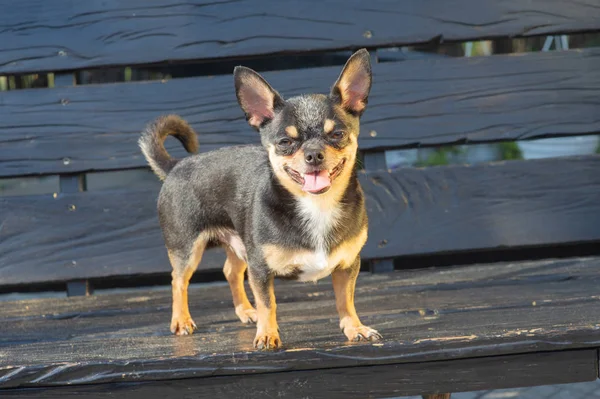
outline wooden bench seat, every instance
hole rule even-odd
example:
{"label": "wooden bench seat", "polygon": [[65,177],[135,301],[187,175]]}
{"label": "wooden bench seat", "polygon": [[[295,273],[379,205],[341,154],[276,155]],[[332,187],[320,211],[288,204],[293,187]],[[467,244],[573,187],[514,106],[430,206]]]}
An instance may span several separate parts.
{"label": "wooden bench seat", "polygon": [[[526,140],[599,136],[600,52],[597,48],[512,53],[513,38],[531,41],[600,32],[600,7],[592,1],[518,0],[483,2],[476,0],[388,1],[236,1],[112,0],[62,3],[35,1],[5,4],[0,15],[0,90],[0,127],[0,294],[65,289],[70,298],[0,301],[0,398],[178,398],[254,398],[258,397],[311,398],[391,397],[596,380],[600,345],[600,153],[564,157],[393,169],[386,161],[387,150],[436,151],[469,144],[519,146]],[[372,55],[373,86],[359,136],[360,179],[370,220],[369,238],[361,254],[364,272],[358,280],[357,308],[363,320],[384,334],[382,343],[350,344],[339,331],[330,280],[316,284],[276,283],[283,351],[258,352],[249,347],[256,329],[238,323],[221,272],[225,256],[220,250],[207,251],[195,277],[211,284],[195,284],[190,293],[191,312],[200,328],[192,337],[174,337],[168,330],[172,298],[168,284],[170,268],[156,215],[156,199],[160,183],[150,173],[136,142],[143,127],[161,114],[177,113],[198,131],[201,153],[230,145],[259,144],[259,137],[247,124],[236,102],[231,72],[235,64],[258,69],[286,98],[306,92],[327,92],[351,51],[366,46]],[[498,55],[465,58],[459,41],[489,40]],[[166,148],[177,158],[185,155],[180,145],[169,139]],[[27,192],[18,189],[20,182],[43,182]],[[416,270],[427,264],[438,268]]]}
{"label": "wooden bench seat", "polygon": [[[348,344],[339,332],[330,281],[308,284],[279,282],[276,286],[284,351],[256,352],[251,347],[254,327],[240,324],[232,310],[229,289],[224,285],[194,287],[190,292],[191,311],[200,329],[191,337],[173,337],[168,330],[170,291],[165,289],[65,299],[34,300],[4,303],[0,318],[0,388],[16,388],[2,392],[4,397],[26,397],[40,393],[32,388],[49,387],[40,397],[80,394],[90,398],[111,397],[113,384],[131,382],[129,399],[149,394],[172,398],[177,386],[195,397],[238,398],[262,394],[266,397],[343,397],[361,384],[369,384],[372,398],[432,393],[446,387],[454,391],[595,380],[597,367],[600,326],[597,315],[600,304],[600,258],[581,258],[408,271],[359,277],[356,306],[365,320],[385,335],[381,344]],[[430,382],[435,380],[435,391],[430,391]],[[156,382],[177,379],[166,384]],[[92,388],[87,384],[104,384]]]}

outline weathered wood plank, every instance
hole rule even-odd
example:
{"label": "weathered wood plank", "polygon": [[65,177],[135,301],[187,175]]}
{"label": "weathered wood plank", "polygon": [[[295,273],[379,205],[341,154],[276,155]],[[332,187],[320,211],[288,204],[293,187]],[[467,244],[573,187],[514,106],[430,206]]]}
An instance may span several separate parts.
{"label": "weathered wood plank", "polygon": [[[27,284],[53,281],[57,282],[110,276],[164,273],[170,272],[170,266],[158,222],[156,207],[157,191],[142,191],[120,190],[118,191],[95,192],[49,195],[26,197],[10,197],[0,198],[0,281],[0,285]],[[222,268],[224,260],[221,250],[209,251],[203,259],[203,268],[214,270]]]}
{"label": "weathered wood plank", "polygon": [[399,169],[393,172],[361,172],[361,184],[366,194],[370,225],[368,241],[363,251],[368,257],[381,258],[412,254],[465,251],[476,249],[509,248],[583,242],[600,240],[600,155],[535,161],[518,161],[470,166],[453,166],[422,169]]}
{"label": "weathered wood plank", "polygon": [[[60,193],[64,193],[71,194],[79,192],[86,191],[86,176],[83,174],[67,174],[59,176],[59,189]],[[91,295],[93,292],[93,288],[88,280],[82,280],[68,281],[66,284],[66,291],[68,296],[74,296]],[[71,73],[58,73],[54,75],[54,87],[58,87],[73,86],[75,83],[75,74]],[[71,161],[67,158],[63,158],[63,163],[67,163]]]}
{"label": "weathered wood plank", "polygon": [[500,2],[483,2],[475,0],[462,0],[451,5],[442,0],[423,2],[416,0],[398,2],[382,0],[372,1],[367,5],[360,1],[289,1],[284,4],[275,0],[251,1],[194,1],[183,3],[172,0],[152,0],[140,5],[136,0],[93,2],[79,2],[60,7],[41,0],[30,1],[16,5],[8,0],[2,0],[0,8],[12,10],[0,16],[4,47],[0,55],[0,74],[47,71],[194,59],[213,59],[225,57],[277,54],[293,52],[334,50],[364,46],[400,45],[440,40],[449,41],[508,36],[525,36],[595,30],[600,29],[600,7],[593,1],[533,0],[525,4],[518,0],[507,0]]}
{"label": "weathered wood plank", "polygon": [[[421,169],[401,169],[394,172],[362,172],[359,177],[367,198],[367,208],[370,220],[369,239],[362,253],[363,259],[391,258],[396,256],[600,241],[600,156],[509,162],[489,165],[444,167]],[[117,190],[69,194],[0,198],[0,285],[26,284],[65,280],[160,273],[168,273],[170,269],[156,215],[157,190]],[[199,270],[221,270],[224,260],[221,251],[207,251]]]}
{"label": "weathered wood plank", "polygon": [[[329,280],[310,285],[278,281],[276,288],[280,329],[285,347],[279,352],[254,352],[251,347],[255,326],[245,326],[236,321],[227,285],[192,288],[190,294],[191,313],[200,328],[194,336],[174,338],[167,329],[170,316],[170,291],[166,290],[78,298],[8,302],[0,317],[0,384],[3,388],[70,385],[217,376],[277,373],[319,369],[318,375],[326,369],[406,364],[406,371],[423,362],[432,369],[451,371],[448,360],[464,359],[496,372],[468,373],[462,365],[463,373],[449,374],[448,378],[430,379],[428,388],[415,382],[421,393],[448,392],[462,381],[475,384],[465,389],[480,389],[498,379],[497,374],[514,376],[500,359],[472,359],[497,356],[583,349],[594,349],[593,357],[585,356],[586,371],[576,367],[581,378],[590,380],[596,377],[596,349],[599,345],[597,311],[600,300],[598,293],[600,258],[558,260],[408,272],[397,272],[378,276],[360,275],[356,294],[357,307],[363,321],[385,334],[382,344],[347,344],[338,329],[333,292]],[[523,374],[533,376],[536,368],[549,376],[569,369],[568,362],[562,367],[540,367],[536,358],[528,358],[531,369]],[[408,381],[389,378],[399,384],[396,389],[410,386]],[[507,384],[527,384],[513,377],[505,379]],[[574,375],[568,374],[563,382],[574,379]],[[563,359],[579,357],[572,353]]]}
{"label": "weathered wood plank", "polygon": [[370,262],[370,271],[373,273],[379,273],[390,272],[394,270],[394,260],[390,258],[386,259],[375,259]]}
{"label": "weathered wood plank", "polygon": [[67,290],[67,296],[71,297],[78,296],[87,296],[93,294],[93,288],[88,280],[76,280],[74,281],[69,281],[66,286]]}
{"label": "weathered wood plank", "polygon": [[65,73],[55,73],[54,76],[54,87],[65,87],[74,86],[75,84],[75,75],[76,74],[67,72]]}
{"label": "weathered wood plank", "polygon": [[[530,54],[522,56],[494,56],[482,58],[427,60],[374,64],[374,83],[359,142],[361,150],[378,150],[395,147],[520,139],[559,135],[591,134],[600,132],[598,113],[600,93],[600,49]],[[141,167],[146,164],[136,144],[140,132],[148,122],[165,113],[178,113],[190,121],[200,134],[200,151],[208,151],[225,145],[258,143],[259,137],[246,123],[235,98],[231,75],[156,82],[98,85],[47,90],[0,92],[0,176],[59,173]],[[339,73],[339,67],[265,73],[266,78],[285,96],[308,92],[326,92]],[[173,140],[168,147],[176,156],[184,155],[180,145]]]}
{"label": "weathered wood plank", "polygon": [[[403,270],[391,275],[403,277],[390,280],[390,275],[377,275],[361,274],[361,283],[383,281],[389,286],[408,291],[441,290],[452,292],[466,287],[477,288],[496,286],[500,292],[505,285],[525,285],[545,282],[558,284],[572,279],[593,280],[598,277],[598,268],[594,258],[571,258],[540,261],[501,263],[495,268],[487,264],[473,265],[466,267],[441,268],[436,271],[427,269]],[[86,298],[72,298],[68,301],[58,299],[14,301],[3,302],[0,320],[39,317],[46,314],[76,314],[85,304],[85,312],[92,314],[107,308],[116,302],[125,303],[131,302],[129,309],[145,308],[164,305],[170,296],[169,287],[164,287],[164,291],[146,292],[142,290],[127,294],[99,295],[90,300]],[[329,283],[320,281],[316,286],[309,284],[291,284],[285,281],[278,281],[283,287],[293,285],[294,289],[289,292],[283,291],[289,301],[306,300],[307,296],[318,300],[323,294],[314,291],[316,287],[327,287]],[[218,287],[226,282],[197,285],[193,301],[200,303],[218,299],[222,293]],[[450,304],[457,303],[466,306],[469,301],[475,302],[475,297],[469,295],[463,290],[461,296],[443,300],[444,306],[456,306]],[[411,309],[426,308],[432,306],[424,302],[411,302]],[[528,301],[520,296],[509,300],[508,303]],[[133,293],[144,300],[126,300]],[[41,339],[48,336],[42,331],[31,331],[40,335]],[[555,298],[559,298],[563,289],[554,292]],[[493,299],[497,293],[491,293],[488,288],[488,292]],[[333,292],[328,292],[329,297],[333,298]],[[570,287],[565,287],[568,296]]]}
{"label": "weathered wood plank", "polygon": [[371,171],[380,170],[388,170],[386,159],[386,155],[384,151],[380,151],[378,152],[368,152],[364,154],[363,159],[364,168]]}
{"label": "weathered wood plank", "polygon": [[[345,399],[352,398],[384,398],[413,395],[449,389],[457,392],[591,381],[595,380],[595,349],[563,352],[492,357],[486,358],[427,363],[341,368],[313,371],[300,371],[284,373],[270,373],[241,377],[235,376],[177,380],[165,382],[133,383],[115,383],[85,386],[37,389],[18,389],[2,392],[4,398],[58,398],[83,397],[91,399],[111,398],[125,394],[128,399],[144,399],[148,397],[181,398],[183,391],[186,396],[197,398],[216,398],[299,397],[328,399],[333,398]],[[431,395],[425,399],[449,399],[450,395]]]}
{"label": "weathered wood plank", "polygon": [[76,174],[74,175],[61,175],[59,178],[59,188],[61,193],[75,193],[79,192],[84,191],[85,183],[85,176],[81,174]]}

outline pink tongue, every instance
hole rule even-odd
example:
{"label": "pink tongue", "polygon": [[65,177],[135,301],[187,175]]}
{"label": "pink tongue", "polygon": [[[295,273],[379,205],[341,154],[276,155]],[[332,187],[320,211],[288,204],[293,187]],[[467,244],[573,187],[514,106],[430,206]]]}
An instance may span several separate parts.
{"label": "pink tongue", "polygon": [[322,170],[319,172],[308,173],[304,175],[304,181],[303,190],[309,192],[318,192],[331,185],[331,181],[327,170]]}

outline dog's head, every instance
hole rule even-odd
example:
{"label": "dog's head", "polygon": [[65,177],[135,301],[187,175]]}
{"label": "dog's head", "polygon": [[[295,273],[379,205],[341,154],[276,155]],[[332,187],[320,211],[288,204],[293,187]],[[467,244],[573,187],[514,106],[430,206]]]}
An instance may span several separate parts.
{"label": "dog's head", "polygon": [[358,51],[351,56],[328,95],[312,94],[295,97],[285,100],[256,71],[243,67],[236,67],[234,72],[236,95],[250,125],[260,132],[262,143],[268,151],[271,165],[280,183],[292,193],[299,196],[314,195],[344,190],[352,174],[356,158],[359,129],[359,119],[366,107],[372,79],[369,53],[364,49]]}

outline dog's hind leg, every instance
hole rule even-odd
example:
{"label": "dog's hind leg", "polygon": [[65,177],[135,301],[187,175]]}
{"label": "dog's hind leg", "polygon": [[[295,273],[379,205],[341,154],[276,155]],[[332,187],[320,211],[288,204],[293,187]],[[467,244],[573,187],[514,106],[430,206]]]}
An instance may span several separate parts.
{"label": "dog's hind leg", "polygon": [[189,312],[188,297],[188,288],[190,279],[197,268],[200,262],[207,243],[207,239],[201,235],[188,251],[173,251],[169,250],[169,257],[173,268],[172,275],[172,292],[173,300],[172,311],[171,332],[177,335],[187,335],[192,334],[196,326]]}
{"label": "dog's hind leg", "polygon": [[249,301],[244,286],[244,277],[247,267],[247,263],[243,260],[239,258],[233,250],[226,246],[225,249],[227,256],[227,258],[224,265],[223,272],[229,284],[231,291],[236,315],[238,316],[243,323],[255,323],[257,320],[257,316],[256,311]]}

